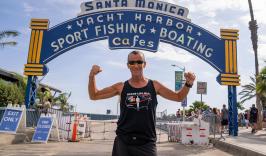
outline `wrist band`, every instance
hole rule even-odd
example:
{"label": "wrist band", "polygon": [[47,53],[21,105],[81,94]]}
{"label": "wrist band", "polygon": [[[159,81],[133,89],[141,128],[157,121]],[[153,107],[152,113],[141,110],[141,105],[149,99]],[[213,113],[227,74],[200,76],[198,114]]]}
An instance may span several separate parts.
{"label": "wrist band", "polygon": [[186,81],[185,85],[186,87],[191,88],[192,88],[193,84],[188,84]]}

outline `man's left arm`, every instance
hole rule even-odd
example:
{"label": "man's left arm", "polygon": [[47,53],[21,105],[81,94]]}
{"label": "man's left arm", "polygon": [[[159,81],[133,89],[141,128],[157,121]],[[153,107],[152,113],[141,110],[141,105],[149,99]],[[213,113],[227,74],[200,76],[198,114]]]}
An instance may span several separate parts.
{"label": "man's left arm", "polygon": [[169,89],[157,81],[154,81],[154,85],[157,93],[158,94],[165,98],[169,100],[180,102],[184,101],[183,100],[187,95],[190,89],[193,85],[195,78],[195,77],[194,73],[188,72],[189,73],[185,73],[184,75],[186,82],[184,86],[177,92],[175,92]]}

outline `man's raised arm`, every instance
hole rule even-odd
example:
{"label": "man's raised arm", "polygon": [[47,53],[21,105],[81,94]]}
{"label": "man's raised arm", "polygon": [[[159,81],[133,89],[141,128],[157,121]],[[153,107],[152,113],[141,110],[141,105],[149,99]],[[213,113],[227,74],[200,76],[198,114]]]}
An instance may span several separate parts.
{"label": "man's raised arm", "polygon": [[182,87],[180,91],[176,92],[173,91],[169,89],[157,81],[154,81],[154,85],[157,93],[163,97],[169,100],[180,102],[184,101],[183,100],[187,95],[194,82],[195,78],[195,77],[194,73],[188,72],[189,73],[185,73],[186,84]]}
{"label": "man's raised arm", "polygon": [[117,83],[109,87],[103,88],[105,89],[98,90],[96,86],[96,84],[95,75],[96,75],[102,71],[102,69],[97,65],[93,65],[89,75],[89,81],[88,88],[89,96],[91,100],[96,100],[110,98],[116,95],[120,95],[123,86],[123,82]]}

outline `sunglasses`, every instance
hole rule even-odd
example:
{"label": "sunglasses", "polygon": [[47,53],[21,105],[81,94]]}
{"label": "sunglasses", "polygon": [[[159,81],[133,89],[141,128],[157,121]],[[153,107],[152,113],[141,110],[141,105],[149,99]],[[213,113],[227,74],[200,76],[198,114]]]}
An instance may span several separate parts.
{"label": "sunglasses", "polygon": [[141,65],[146,61],[137,60],[139,61],[128,61],[128,64],[131,65],[135,65],[136,64]]}

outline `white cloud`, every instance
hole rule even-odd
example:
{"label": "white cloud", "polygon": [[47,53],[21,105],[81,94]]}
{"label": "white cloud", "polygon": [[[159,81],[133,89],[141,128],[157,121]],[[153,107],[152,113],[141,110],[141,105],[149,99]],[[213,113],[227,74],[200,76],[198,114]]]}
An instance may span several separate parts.
{"label": "white cloud", "polygon": [[46,0],[46,2],[55,4],[56,2],[56,4],[65,5],[73,5],[82,4],[80,3],[84,2],[84,0]]}
{"label": "white cloud", "polygon": [[[248,1],[238,0],[221,0],[217,1],[211,0],[189,0],[191,1],[183,0],[176,1],[172,0],[164,0],[167,2],[172,3],[188,8],[190,13],[189,12],[188,18],[190,18],[195,22],[204,23],[204,27],[210,28],[215,26],[239,28],[239,24],[243,24],[247,25],[248,21],[250,21],[250,17]],[[260,25],[266,25],[266,15],[265,17],[266,12],[265,8],[266,4],[266,0],[257,0],[252,2],[255,19],[257,19],[258,24],[260,28],[264,27]],[[232,14],[238,17],[234,19],[226,19],[226,23],[223,19],[219,18],[230,12],[232,12]],[[237,13],[239,14],[234,14]]]}
{"label": "white cloud", "polygon": [[108,46],[109,48],[108,41],[106,40],[101,40],[99,41],[95,41],[97,42],[90,43],[91,48],[93,48],[94,50],[94,48],[100,51],[109,51],[109,50]]}
{"label": "white cloud", "polygon": [[149,58],[153,58],[161,60],[165,60],[176,61],[184,63],[189,62],[193,57],[190,55],[185,54],[189,52],[186,51],[181,49],[179,49],[169,44],[166,44],[161,42],[159,47],[158,52],[154,53],[150,53],[150,52],[145,53],[145,56]]}
{"label": "white cloud", "polygon": [[186,5],[182,5],[184,6],[188,6],[189,10],[191,5],[194,6],[195,10],[190,10],[193,11],[207,13],[213,12],[215,13],[216,11],[223,10],[231,9],[234,10],[245,10],[247,5],[247,3],[243,3],[243,0],[222,0],[218,1],[210,0],[203,0],[205,1],[199,0],[191,0],[193,1],[182,0],[181,3]]}
{"label": "white cloud", "polygon": [[239,19],[239,20],[241,23],[246,25],[247,27],[248,25],[249,20],[250,22],[250,14],[248,14],[241,16]]}
{"label": "white cloud", "polygon": [[124,69],[128,68],[125,66],[125,64],[113,61],[109,61],[105,63],[111,66],[120,68]]}
{"label": "white cloud", "polygon": [[259,42],[262,43],[266,43],[266,34],[260,34],[258,35],[259,39]]}
{"label": "white cloud", "polygon": [[34,7],[29,4],[25,2],[23,4],[24,11],[28,14],[32,13],[34,11]]}
{"label": "white cloud", "polygon": [[56,8],[56,10],[59,10],[63,15],[71,17],[78,15],[78,14],[80,11],[80,4],[85,0],[46,0],[47,1],[45,2],[51,6]]}
{"label": "white cloud", "polygon": [[254,16],[258,23],[259,24],[264,24],[265,26],[266,22],[266,15],[265,17],[266,12],[265,8],[266,4],[266,1],[264,0],[258,0],[254,1],[254,0],[252,1],[253,5]]}
{"label": "white cloud", "polygon": [[265,61],[266,59],[266,52],[265,54],[266,50],[266,44],[258,44],[258,54],[259,60]]}
{"label": "white cloud", "polygon": [[251,83],[251,81],[250,76],[253,76],[251,75],[243,75],[245,74],[241,75],[240,79],[241,81],[241,85],[245,85],[246,84]]}
{"label": "white cloud", "polygon": [[203,75],[207,78],[212,77],[216,77],[217,75],[218,74],[214,72],[204,71],[203,70]]}

